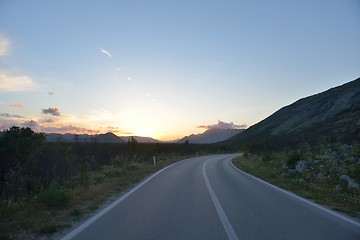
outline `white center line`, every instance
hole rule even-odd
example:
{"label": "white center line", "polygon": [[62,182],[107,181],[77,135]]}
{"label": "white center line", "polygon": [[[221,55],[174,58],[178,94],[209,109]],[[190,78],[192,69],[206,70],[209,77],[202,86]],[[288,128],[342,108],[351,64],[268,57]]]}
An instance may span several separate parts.
{"label": "white center line", "polygon": [[205,182],[209,192],[212,200],[214,204],[221,221],[222,224],[225,230],[229,240],[238,240],[237,236],[225,213],[222,207],[213,190],[210,183],[206,173],[205,168],[209,160],[207,160],[204,164],[202,170]]}

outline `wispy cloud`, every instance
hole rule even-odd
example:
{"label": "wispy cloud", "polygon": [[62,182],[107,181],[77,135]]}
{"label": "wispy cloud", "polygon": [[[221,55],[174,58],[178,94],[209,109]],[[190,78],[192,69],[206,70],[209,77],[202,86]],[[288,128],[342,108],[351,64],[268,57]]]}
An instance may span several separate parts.
{"label": "wispy cloud", "polygon": [[124,134],[125,132],[118,127],[111,126],[107,126],[107,127],[103,129],[107,132],[110,132],[118,134]]}
{"label": "wispy cloud", "polygon": [[91,135],[103,133],[110,132],[120,135],[130,135],[134,134],[133,132],[125,131],[115,126],[111,126],[92,128],[91,127],[77,126],[77,124],[71,123],[61,123],[63,122],[56,119],[33,119],[7,113],[0,113],[0,124],[1,130],[6,130],[13,126],[26,127],[30,127],[34,131],[38,132],[55,133],[66,134],[64,133],[81,134],[89,134]]}
{"label": "wispy cloud", "polygon": [[17,115],[5,114],[0,114],[0,124],[1,130],[4,130],[8,129],[13,126],[25,127],[29,127],[34,131],[38,132],[55,133],[66,134],[64,133],[83,134],[85,133],[90,134],[97,134],[101,133],[99,130],[90,128],[80,127],[69,124],[57,124],[57,126],[52,125],[54,121],[50,119],[36,120],[28,120],[24,121],[24,119],[18,119],[12,118],[2,119],[2,115],[8,116],[15,116]]}
{"label": "wispy cloud", "polygon": [[102,48],[100,48],[100,52],[108,56],[109,57],[113,57],[113,55],[108,51]]}
{"label": "wispy cloud", "polygon": [[[8,74],[3,71],[0,71],[0,92],[8,92],[27,91],[32,90],[35,88],[35,84],[30,77],[26,76],[12,76]],[[0,32],[0,57],[9,55],[10,45],[10,40],[2,34]]]}
{"label": "wispy cloud", "polygon": [[64,125],[66,126],[55,127],[49,126],[51,127],[43,127],[43,131],[49,133],[58,133],[62,134],[66,133],[79,134],[85,134],[83,133],[92,134],[97,134],[101,132],[98,130],[91,129],[87,128],[79,127],[71,125]]}
{"label": "wispy cloud", "polygon": [[10,42],[4,35],[0,34],[0,56],[4,56],[8,55],[9,50],[10,46]]}
{"label": "wispy cloud", "polygon": [[238,125],[237,125],[232,122],[228,123],[218,120],[218,122],[217,124],[209,125],[205,125],[197,126],[197,128],[214,129],[243,129],[247,127],[248,126],[244,124]]}
{"label": "wispy cloud", "polygon": [[17,115],[6,113],[0,113],[0,117],[11,118],[16,118],[20,119],[21,118],[25,118],[19,115]]}
{"label": "wispy cloud", "polygon": [[93,108],[95,109],[91,109],[90,114],[87,118],[91,120],[92,121],[100,121],[112,118],[113,116],[113,115],[109,110],[102,108]]}
{"label": "wispy cloud", "polygon": [[52,119],[42,119],[38,121],[41,123],[52,123],[55,121]]}
{"label": "wispy cloud", "polygon": [[135,132],[131,132],[127,131],[128,132],[123,132],[124,135],[133,135],[134,133]]}
{"label": "wispy cloud", "polygon": [[60,110],[57,108],[49,108],[47,109],[42,109],[42,113],[45,114],[50,114],[54,116],[60,116]]}
{"label": "wispy cloud", "polygon": [[14,108],[23,108],[23,105],[20,103],[16,103],[14,104],[10,104],[9,107]]}
{"label": "wispy cloud", "polygon": [[210,74],[206,74],[201,76],[200,76],[195,79],[194,82],[196,83],[200,83],[212,77],[212,75]]}
{"label": "wispy cloud", "polygon": [[25,91],[34,90],[36,86],[32,79],[26,76],[10,76],[5,73],[1,72],[0,73],[0,91],[7,92]]}

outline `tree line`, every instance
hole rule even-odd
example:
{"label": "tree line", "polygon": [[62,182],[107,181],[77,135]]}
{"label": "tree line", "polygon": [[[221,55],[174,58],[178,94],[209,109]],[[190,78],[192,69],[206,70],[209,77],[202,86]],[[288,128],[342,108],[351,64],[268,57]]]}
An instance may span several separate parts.
{"label": "tree line", "polygon": [[107,165],[125,165],[136,162],[143,163],[152,163],[153,156],[159,157],[171,154],[187,156],[192,155],[208,153],[229,152],[228,148],[224,146],[205,144],[181,144],[159,143],[139,143],[134,139],[125,143],[103,143],[93,142],[89,143],[75,142],[71,143],[61,142],[47,142],[44,133],[37,133],[28,128],[22,128],[14,126],[5,132],[4,131],[0,137],[0,198],[16,200],[25,197],[33,195],[45,189],[54,184],[72,184],[77,179],[85,175],[90,172],[98,170]]}

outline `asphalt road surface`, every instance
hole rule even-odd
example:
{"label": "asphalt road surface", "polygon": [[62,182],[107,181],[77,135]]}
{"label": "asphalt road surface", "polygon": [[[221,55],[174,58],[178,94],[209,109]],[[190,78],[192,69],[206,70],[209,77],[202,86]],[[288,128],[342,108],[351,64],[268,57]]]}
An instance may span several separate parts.
{"label": "asphalt road surface", "polygon": [[66,235],[61,239],[154,239],[158,240],[181,239],[270,239],[302,239],[342,239],[360,239],[360,224],[355,221],[275,187],[251,176],[235,168],[230,161],[235,155],[213,155],[192,158],[174,164],[153,175]]}

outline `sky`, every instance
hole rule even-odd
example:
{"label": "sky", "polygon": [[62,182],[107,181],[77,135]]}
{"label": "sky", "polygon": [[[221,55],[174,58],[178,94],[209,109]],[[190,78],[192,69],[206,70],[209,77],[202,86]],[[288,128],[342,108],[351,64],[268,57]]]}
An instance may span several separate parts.
{"label": "sky", "polygon": [[13,125],[28,127],[45,132],[98,134],[111,131],[117,135],[134,135],[147,136],[162,140],[171,140],[195,133],[200,133],[209,128],[240,128],[252,125],[264,119],[279,109],[301,98],[318,93],[360,77],[360,0],[305,0],[301,1],[283,0],[205,0],[184,0],[180,1],[162,0],[145,1],[139,0],[77,0],[48,1],[42,0],[0,0],[0,126],[3,131]]}

